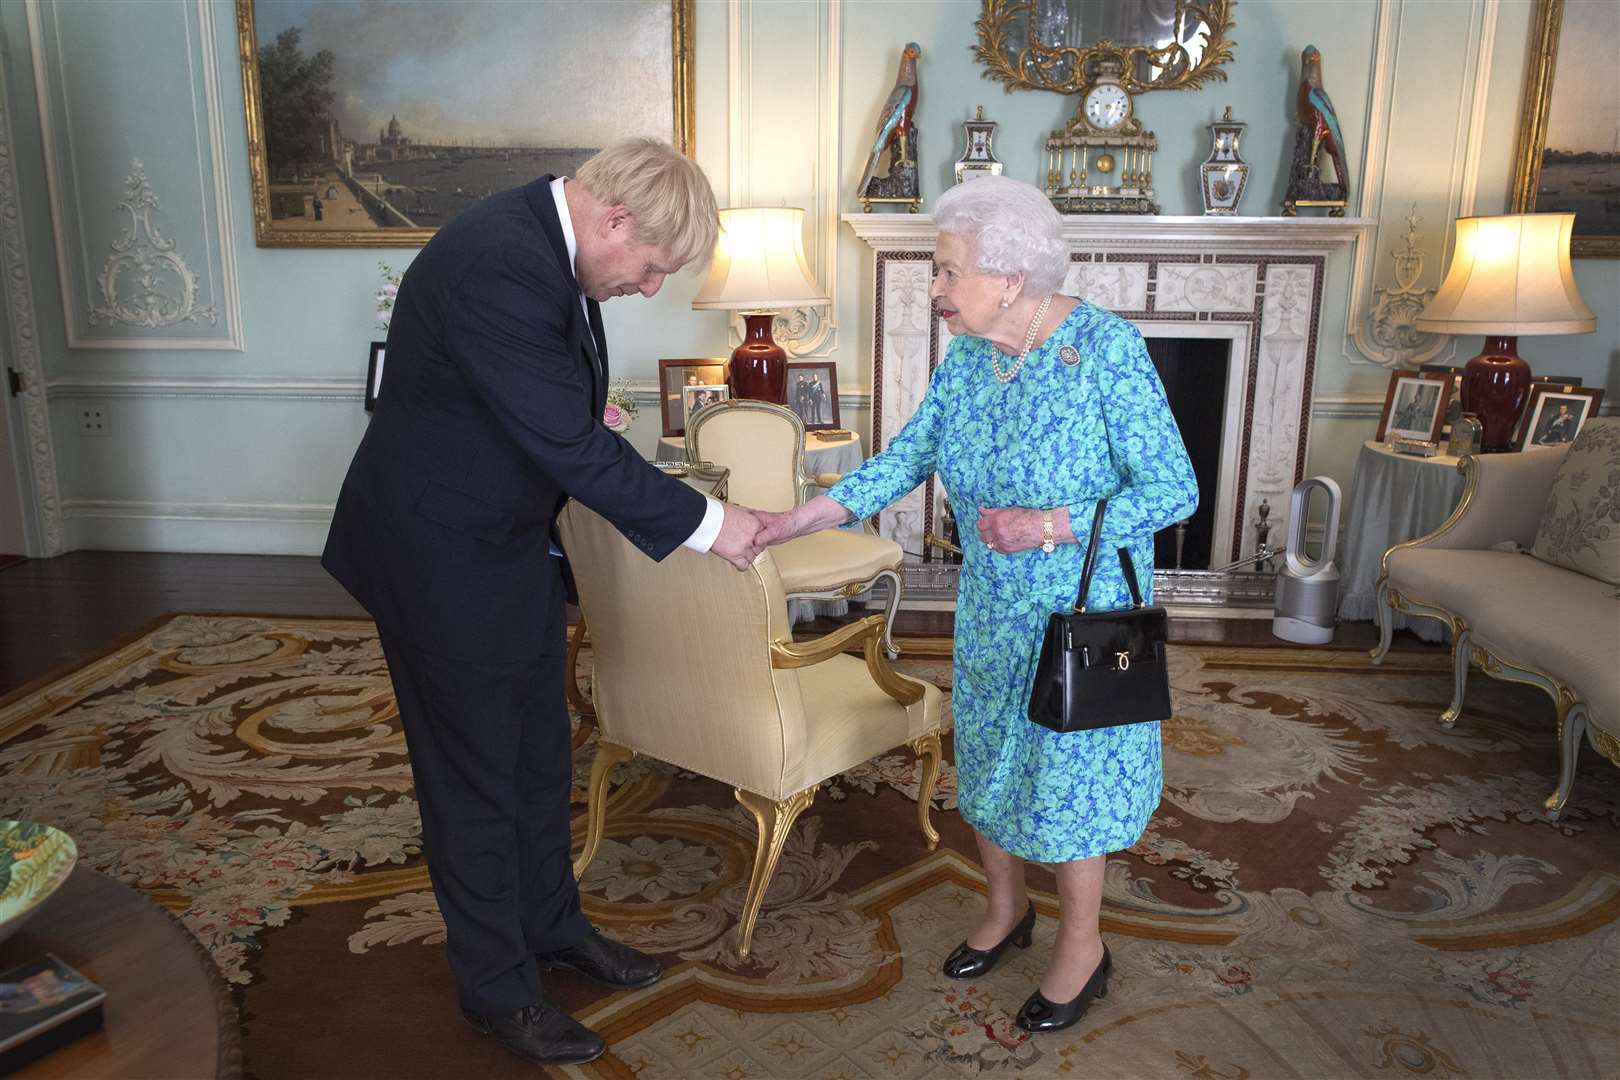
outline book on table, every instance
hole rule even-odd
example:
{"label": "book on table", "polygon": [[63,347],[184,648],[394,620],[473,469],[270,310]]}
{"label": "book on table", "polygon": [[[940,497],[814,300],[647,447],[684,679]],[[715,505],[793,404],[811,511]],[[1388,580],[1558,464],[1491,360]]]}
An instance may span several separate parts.
{"label": "book on table", "polygon": [[0,973],[0,1075],[6,1074],[74,1040],[97,1031],[103,1026],[103,1003],[106,995],[103,989],[52,954]]}

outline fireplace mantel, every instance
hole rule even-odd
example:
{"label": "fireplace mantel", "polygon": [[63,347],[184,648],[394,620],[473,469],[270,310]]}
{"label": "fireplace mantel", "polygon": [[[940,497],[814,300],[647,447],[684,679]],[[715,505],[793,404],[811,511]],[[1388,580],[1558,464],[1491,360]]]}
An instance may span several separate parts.
{"label": "fireplace mantel", "polygon": [[[1197,245],[1236,245],[1238,250],[1262,250],[1272,252],[1328,252],[1352,242],[1377,223],[1373,218],[1102,215],[1065,215],[1063,233],[1070,242],[1089,246],[1130,247],[1146,243],[1154,244],[1191,242]],[[930,214],[853,213],[842,216],[858,237],[875,247],[898,249],[914,244],[918,250],[932,250],[936,232]]]}
{"label": "fireplace mantel", "polygon": [[[1376,223],[1372,219],[1105,215],[1065,215],[1063,228],[1070,247],[1071,269],[1062,291],[1127,317],[1147,336],[1223,338],[1231,342],[1221,470],[1217,490],[1200,493],[1215,506],[1214,564],[1253,556],[1257,546],[1256,522],[1266,515],[1271,543],[1279,547],[1287,529],[1288,492],[1303,478],[1308,447],[1310,408],[1327,255],[1356,241]],[[949,333],[933,315],[927,292],[936,229],[928,214],[845,214],[843,219],[873,250],[872,450],[879,450],[915,410],[948,343]],[[940,519],[942,494],[932,481],[883,513],[881,530],[915,553]]]}

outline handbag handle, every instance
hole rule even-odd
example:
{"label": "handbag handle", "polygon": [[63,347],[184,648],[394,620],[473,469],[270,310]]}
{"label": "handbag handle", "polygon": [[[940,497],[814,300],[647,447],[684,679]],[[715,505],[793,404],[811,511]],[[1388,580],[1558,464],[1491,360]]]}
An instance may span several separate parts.
{"label": "handbag handle", "polygon": [[[1076,607],[1076,612],[1083,613],[1087,610],[1086,601],[1095,566],[1095,561],[1108,499],[1099,499],[1094,513],[1087,550],[1084,560]],[[1132,606],[1139,609],[1144,606],[1135,569],[1128,548],[1120,547],[1116,551],[1132,600]]]}

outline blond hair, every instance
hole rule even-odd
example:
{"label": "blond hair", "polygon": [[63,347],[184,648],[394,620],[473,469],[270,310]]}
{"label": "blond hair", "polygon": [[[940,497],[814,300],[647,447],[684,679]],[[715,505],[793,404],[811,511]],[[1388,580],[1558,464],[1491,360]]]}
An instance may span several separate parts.
{"label": "blond hair", "polygon": [[573,179],[604,206],[626,206],[633,218],[632,235],[637,243],[654,246],[681,266],[696,261],[707,262],[716,241],[719,226],[716,202],[708,180],[696,163],[667,144],[647,137],[620,139],[583,163]]}

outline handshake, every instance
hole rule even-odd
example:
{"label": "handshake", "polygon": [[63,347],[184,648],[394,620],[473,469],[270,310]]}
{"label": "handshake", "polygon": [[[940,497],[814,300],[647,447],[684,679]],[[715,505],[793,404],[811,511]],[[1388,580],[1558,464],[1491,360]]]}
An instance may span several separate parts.
{"label": "handshake", "polygon": [[710,550],[740,570],[747,569],[760,552],[766,548],[849,520],[852,514],[836,501],[822,495],[787,512],[760,511],[729,503],[725,504],[721,529]]}

